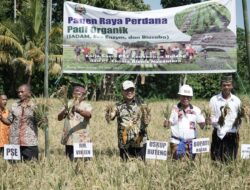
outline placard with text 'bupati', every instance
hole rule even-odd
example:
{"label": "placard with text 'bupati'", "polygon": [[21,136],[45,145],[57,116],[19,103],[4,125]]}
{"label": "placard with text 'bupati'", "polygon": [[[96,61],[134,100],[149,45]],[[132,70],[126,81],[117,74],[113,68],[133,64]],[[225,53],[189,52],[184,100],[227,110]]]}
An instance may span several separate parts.
{"label": "placard with text 'bupati'", "polygon": [[20,149],[20,145],[7,144],[5,145],[4,146],[4,159],[7,160],[21,160]]}
{"label": "placard with text 'bupati'", "polygon": [[93,143],[74,143],[74,158],[78,158],[93,157]]}
{"label": "placard with text 'bupati'", "polygon": [[168,143],[163,141],[159,141],[149,140],[147,142],[146,155],[146,159],[165,160],[167,159],[167,151]]}
{"label": "placard with text 'bupati'", "polygon": [[192,142],[192,153],[204,153],[209,152],[210,148],[210,145],[209,138],[200,138],[198,139],[193,139]]}
{"label": "placard with text 'bupati'", "polygon": [[241,144],[241,158],[244,159],[250,159],[250,144]]}

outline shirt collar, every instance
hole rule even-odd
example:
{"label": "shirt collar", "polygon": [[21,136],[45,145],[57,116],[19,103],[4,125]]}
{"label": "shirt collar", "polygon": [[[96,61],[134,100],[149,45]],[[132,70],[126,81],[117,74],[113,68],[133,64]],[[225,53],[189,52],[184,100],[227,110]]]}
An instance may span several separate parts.
{"label": "shirt collar", "polygon": [[228,99],[224,99],[222,95],[222,92],[217,96],[218,100],[229,101],[234,101],[234,97],[232,93],[230,93],[230,98]]}
{"label": "shirt collar", "polygon": [[[27,107],[30,107],[34,105],[33,101],[31,100],[30,99],[27,103]],[[18,100],[17,103],[18,106],[21,106],[21,100]]]}
{"label": "shirt collar", "polygon": [[131,105],[129,104],[134,104],[136,102],[135,99],[135,98],[129,103],[127,103],[125,99],[123,99],[123,104],[128,104]]}

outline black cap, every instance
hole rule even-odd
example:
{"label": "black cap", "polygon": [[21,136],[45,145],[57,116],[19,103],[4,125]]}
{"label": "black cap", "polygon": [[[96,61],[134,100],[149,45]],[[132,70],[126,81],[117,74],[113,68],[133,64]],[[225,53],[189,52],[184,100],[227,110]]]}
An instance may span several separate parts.
{"label": "black cap", "polygon": [[221,81],[222,82],[232,82],[233,80],[233,78],[231,74],[224,74],[223,76],[222,74]]}

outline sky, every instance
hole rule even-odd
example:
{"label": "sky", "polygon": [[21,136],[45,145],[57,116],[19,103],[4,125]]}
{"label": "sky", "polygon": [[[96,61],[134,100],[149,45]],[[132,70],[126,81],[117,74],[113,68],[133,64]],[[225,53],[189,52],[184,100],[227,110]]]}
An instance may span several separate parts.
{"label": "sky", "polygon": [[[236,0],[236,12],[237,26],[243,28],[244,24],[243,18],[242,7],[242,0]],[[161,7],[160,2],[162,0],[144,0],[145,3],[150,5],[151,9],[153,10],[158,9],[162,9],[162,5]],[[250,0],[247,0],[248,13],[249,27],[250,25]]]}

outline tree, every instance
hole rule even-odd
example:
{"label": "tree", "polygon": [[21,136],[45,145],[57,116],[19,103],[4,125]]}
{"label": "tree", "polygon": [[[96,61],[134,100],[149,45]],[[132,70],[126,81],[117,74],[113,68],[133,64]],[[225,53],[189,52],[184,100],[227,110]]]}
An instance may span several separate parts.
{"label": "tree", "polygon": [[201,0],[161,0],[161,4],[163,8],[167,8],[179,6],[187,5],[189,4],[201,2]]}

